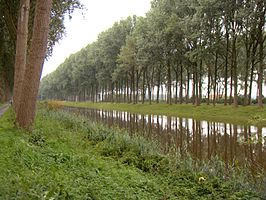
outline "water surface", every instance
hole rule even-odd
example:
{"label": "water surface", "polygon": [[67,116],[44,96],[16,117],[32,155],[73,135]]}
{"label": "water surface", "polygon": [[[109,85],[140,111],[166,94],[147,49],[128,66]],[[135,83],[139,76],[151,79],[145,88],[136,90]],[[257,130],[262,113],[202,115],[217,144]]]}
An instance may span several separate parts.
{"label": "water surface", "polygon": [[164,153],[173,152],[177,152],[181,154],[181,156],[188,152],[194,157],[201,160],[209,159],[214,156],[217,156],[224,160],[226,164],[237,165],[243,165],[249,162],[256,168],[264,168],[266,171],[266,147],[265,143],[266,137],[266,128],[264,127],[247,126],[224,123],[201,121],[188,118],[182,118],[159,115],[150,115],[136,114],[122,111],[94,109],[90,108],[79,108],[67,107],[66,110],[70,112],[74,112],[86,117],[91,121],[103,123],[110,127],[115,126],[126,130],[131,134],[138,134],[150,140],[156,140]]}

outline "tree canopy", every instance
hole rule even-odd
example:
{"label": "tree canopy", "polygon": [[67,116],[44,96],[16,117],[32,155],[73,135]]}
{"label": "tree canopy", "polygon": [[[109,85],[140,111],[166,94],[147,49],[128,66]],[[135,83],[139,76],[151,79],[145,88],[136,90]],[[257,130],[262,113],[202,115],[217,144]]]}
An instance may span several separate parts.
{"label": "tree canopy", "polygon": [[[0,101],[5,101],[11,98],[12,93],[13,89],[14,77],[14,65],[16,49],[17,29],[19,9],[20,5],[20,1],[18,0],[8,1],[10,0],[0,0],[0,40]],[[56,42],[58,42],[63,36],[65,31],[64,20],[67,16],[71,17],[71,15],[75,9],[79,9],[84,8],[78,0],[53,0],[51,15],[51,21],[50,25],[48,45],[47,50],[47,57],[52,56],[52,50]],[[29,28],[28,47],[31,41],[33,24],[35,13],[34,11],[37,0],[31,0],[30,3]]]}
{"label": "tree canopy", "polygon": [[147,100],[152,101],[166,101],[170,103],[191,103],[198,105],[203,102],[215,104],[219,102],[236,106],[239,104],[248,105],[257,101],[259,106],[263,106],[263,84],[265,80],[265,14],[266,8],[265,1],[261,0],[242,1],[234,0],[219,1],[213,0],[152,0],[151,8],[145,17],[131,17],[116,23],[109,29],[100,34],[97,41],[89,45],[76,54],[72,55],[61,64],[56,71],[43,78],[40,90],[40,98],[73,100],[110,101],[136,103]]}

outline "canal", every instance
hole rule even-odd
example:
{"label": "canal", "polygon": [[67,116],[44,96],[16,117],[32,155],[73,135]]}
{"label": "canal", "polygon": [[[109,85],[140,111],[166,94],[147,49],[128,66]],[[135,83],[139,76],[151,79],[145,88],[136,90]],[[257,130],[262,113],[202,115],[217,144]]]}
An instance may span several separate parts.
{"label": "canal", "polygon": [[69,112],[73,112],[87,118],[91,121],[97,123],[103,123],[110,127],[117,127],[121,129],[125,129],[130,135],[136,134],[142,136],[146,139],[156,141],[160,146],[161,150],[165,153],[173,152],[178,153],[182,156],[189,153],[195,158],[202,160],[210,159],[215,156],[218,156],[221,160],[222,158],[227,165],[247,165],[247,163],[251,163],[253,167],[266,169],[266,148],[265,144],[266,134],[266,127],[259,127],[215,122],[201,121],[188,118],[182,118],[158,115],[149,115],[137,114],[112,110],[104,110],[88,108],[80,108],[66,107],[65,110]]}

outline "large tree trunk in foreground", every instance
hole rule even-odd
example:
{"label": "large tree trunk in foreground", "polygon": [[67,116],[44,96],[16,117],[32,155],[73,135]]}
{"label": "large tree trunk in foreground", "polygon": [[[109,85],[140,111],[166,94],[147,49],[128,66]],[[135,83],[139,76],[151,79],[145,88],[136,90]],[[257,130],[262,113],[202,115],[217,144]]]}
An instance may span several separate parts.
{"label": "large tree trunk in foreground", "polygon": [[21,0],[20,3],[20,7],[18,21],[17,35],[16,48],[15,64],[14,69],[15,69],[14,80],[14,89],[13,93],[14,93],[13,99],[14,103],[13,104],[15,112],[17,112],[18,111],[20,95],[22,91],[21,88],[24,75],[26,63],[27,50],[28,30],[29,9],[30,4],[30,0]]}
{"label": "large tree trunk in foreground", "polygon": [[19,108],[17,114],[17,121],[20,127],[24,128],[28,130],[30,129],[34,122],[36,108],[36,104],[41,73],[46,53],[48,36],[51,10],[52,0],[38,0],[36,4],[33,32],[32,40],[30,49],[29,54],[27,58],[26,67],[25,73],[22,85],[22,89],[23,93],[21,93],[19,104]]}
{"label": "large tree trunk in foreground", "polygon": [[1,102],[5,102],[9,100],[10,100],[11,96],[11,92],[10,81],[8,77],[8,72],[6,68],[4,68],[4,69],[0,74],[0,102],[3,101]]}

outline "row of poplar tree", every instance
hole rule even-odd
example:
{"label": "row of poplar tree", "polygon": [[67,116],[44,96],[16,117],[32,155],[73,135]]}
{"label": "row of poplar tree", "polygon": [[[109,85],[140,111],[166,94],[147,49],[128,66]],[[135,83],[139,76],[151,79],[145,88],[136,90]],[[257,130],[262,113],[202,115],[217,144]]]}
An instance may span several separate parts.
{"label": "row of poplar tree", "polygon": [[201,102],[212,103],[222,102],[226,105],[231,104],[238,106],[241,94],[242,104],[247,105],[252,104],[252,98],[255,94],[259,106],[263,106],[263,87],[265,76],[265,18],[266,4],[264,0],[152,0],[150,11],[146,13],[146,17],[129,17],[116,23],[110,28],[99,35],[97,41],[69,57],[54,72],[43,78],[39,94],[41,98],[86,101],[103,101],[136,103],[148,100],[158,102],[164,99],[168,104],[190,102],[199,106]]}
{"label": "row of poplar tree", "polygon": [[9,100],[13,100],[13,107],[16,118],[16,123],[18,126],[31,131],[34,123],[39,86],[42,68],[45,57],[51,55],[53,46],[62,36],[64,32],[64,19],[67,14],[71,14],[75,8],[83,8],[78,0],[44,0],[0,0],[0,101],[5,102]]}

